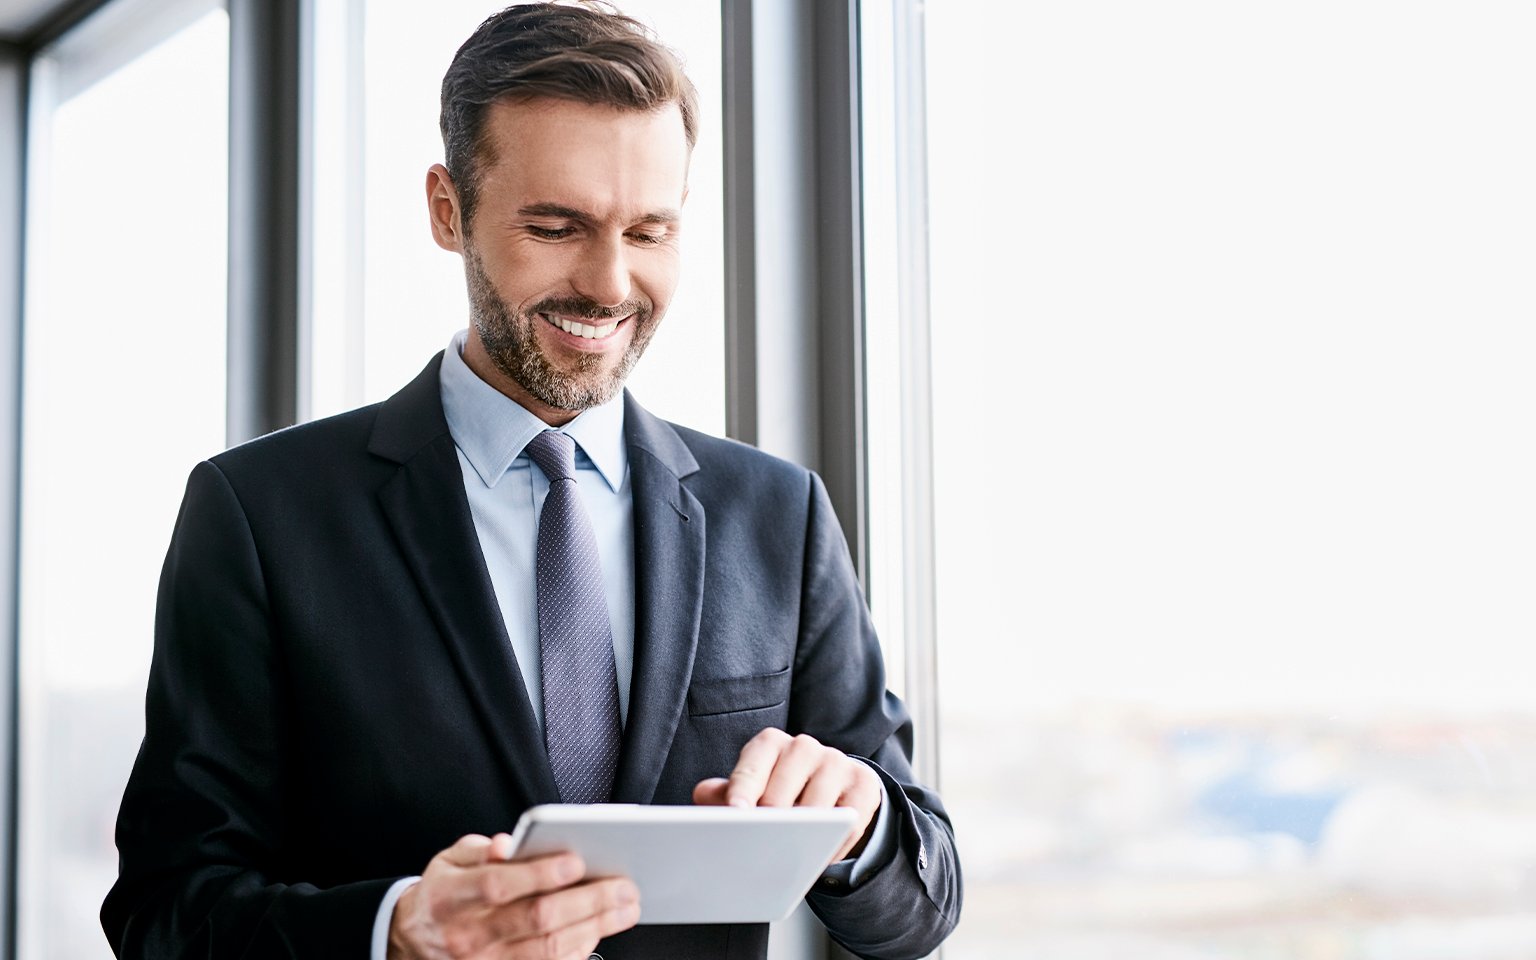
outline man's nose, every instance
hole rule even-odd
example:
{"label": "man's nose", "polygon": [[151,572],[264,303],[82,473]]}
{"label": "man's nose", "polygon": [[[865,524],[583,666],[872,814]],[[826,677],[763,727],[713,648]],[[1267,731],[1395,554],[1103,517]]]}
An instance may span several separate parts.
{"label": "man's nose", "polygon": [[604,307],[618,306],[629,299],[632,288],[625,247],[622,240],[605,240],[589,245],[573,283],[578,293]]}

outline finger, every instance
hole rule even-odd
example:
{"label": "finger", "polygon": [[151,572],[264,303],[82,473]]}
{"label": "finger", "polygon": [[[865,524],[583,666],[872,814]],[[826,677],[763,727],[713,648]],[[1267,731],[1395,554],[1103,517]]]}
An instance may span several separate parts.
{"label": "finger", "polygon": [[591,954],[600,940],[633,927],[639,918],[640,910],[638,903],[622,906],[536,938],[504,944],[494,955],[502,960],[546,960],[551,957],[583,960]]}
{"label": "finger", "polygon": [[879,778],[871,768],[854,760],[851,769],[854,773],[851,784],[837,802],[838,806],[852,806],[867,817],[871,817],[878,811],[882,797],[882,790]]}
{"label": "finger", "polygon": [[693,802],[698,805],[726,805],[726,788],[728,784],[727,778],[716,778],[709,778],[699,782],[693,790]]}
{"label": "finger", "polygon": [[823,746],[815,739],[803,733],[791,739],[780,753],[758,800],[759,805],[770,807],[793,807],[813,776],[839,778],[839,792],[846,784],[846,773],[829,762],[843,756]]}
{"label": "finger", "polygon": [[489,915],[485,924],[493,939],[509,941],[535,939],[638,903],[639,891],[630,879],[617,877],[590,881],[558,891],[522,899],[498,908]]}
{"label": "finger", "polygon": [[806,783],[796,802],[796,806],[825,808],[836,806],[848,791],[856,785],[855,774],[847,765],[859,763],[844,756],[838,756],[831,762],[826,762],[816,769]]}
{"label": "finger", "polygon": [[743,747],[736,765],[729,777],[726,789],[726,798],[729,805],[748,807],[756,806],[781,751],[790,741],[789,735],[780,730],[765,727]]}
{"label": "finger", "polygon": [[852,808],[859,814],[859,818],[832,862],[848,857],[860,845],[879,811],[882,796],[878,780],[870,770],[868,779],[861,777],[838,799],[836,806]]}
{"label": "finger", "polygon": [[529,896],[561,889],[580,880],[586,868],[578,855],[563,853],[524,861],[489,863],[465,869],[442,878],[438,894],[441,903],[450,913],[480,906],[498,906]]}
{"label": "finger", "polygon": [[506,833],[498,833],[491,838],[491,843],[486,855],[486,862],[506,861],[510,860],[514,849],[511,835]]}

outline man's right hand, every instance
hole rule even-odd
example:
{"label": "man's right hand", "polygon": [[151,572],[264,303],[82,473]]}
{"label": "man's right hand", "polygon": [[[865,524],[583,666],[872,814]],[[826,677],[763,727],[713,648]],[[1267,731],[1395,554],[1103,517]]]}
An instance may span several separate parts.
{"label": "man's right hand", "polygon": [[467,835],[432,859],[419,882],[407,889],[397,902],[390,924],[388,956],[391,960],[509,960],[586,959],[601,939],[634,926],[639,916],[638,890],[627,878],[584,880],[585,867],[578,855],[564,854],[510,863],[511,837],[500,833],[493,838]]}

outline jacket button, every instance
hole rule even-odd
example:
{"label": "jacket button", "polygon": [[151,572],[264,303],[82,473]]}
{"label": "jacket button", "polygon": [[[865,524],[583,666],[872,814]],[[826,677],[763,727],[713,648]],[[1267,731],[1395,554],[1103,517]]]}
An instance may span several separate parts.
{"label": "jacket button", "polygon": [[601,955],[596,953],[589,954],[588,960],[605,960]]}

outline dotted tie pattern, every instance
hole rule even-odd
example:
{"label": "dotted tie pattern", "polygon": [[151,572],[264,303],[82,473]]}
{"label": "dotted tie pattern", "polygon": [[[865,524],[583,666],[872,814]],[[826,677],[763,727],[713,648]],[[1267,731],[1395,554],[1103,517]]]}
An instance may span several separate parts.
{"label": "dotted tie pattern", "polygon": [[574,470],[575,440],[560,432],[546,430],[530,441],[525,451],[551,483],[539,520],[536,559],[536,582],[546,746],[563,803],[600,803],[609,800],[617,767],[621,731],[612,636],[598,552],[590,520],[580,498]]}

